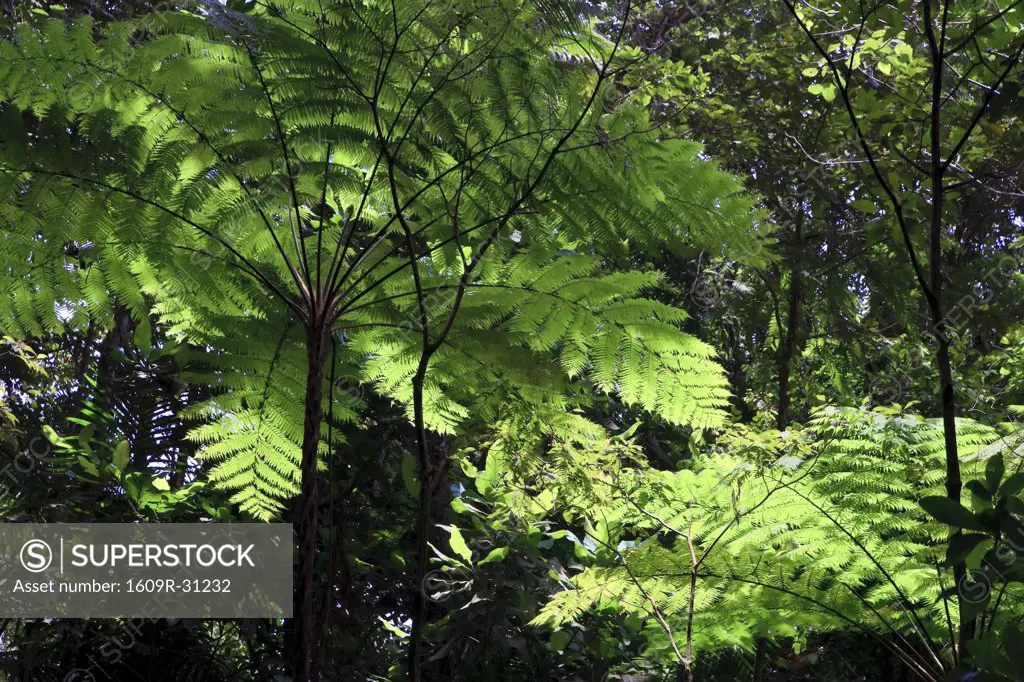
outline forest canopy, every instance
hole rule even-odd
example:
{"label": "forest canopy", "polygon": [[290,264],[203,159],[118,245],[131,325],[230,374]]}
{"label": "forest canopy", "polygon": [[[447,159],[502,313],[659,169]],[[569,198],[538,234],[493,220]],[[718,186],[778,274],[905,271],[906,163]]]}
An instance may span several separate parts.
{"label": "forest canopy", "polygon": [[177,3],[0,1],[0,450],[6,523],[291,524],[294,546],[291,618],[0,618],[0,680],[754,680],[1023,680],[1024,433],[1022,216],[1024,4],[1017,0],[859,2],[588,0],[185,0]]}

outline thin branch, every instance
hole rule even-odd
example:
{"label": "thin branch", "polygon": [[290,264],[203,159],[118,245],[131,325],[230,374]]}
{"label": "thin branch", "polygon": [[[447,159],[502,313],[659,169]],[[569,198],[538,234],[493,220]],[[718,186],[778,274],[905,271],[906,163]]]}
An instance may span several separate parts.
{"label": "thin branch", "polygon": [[809,28],[800,17],[792,0],[783,0],[802,31],[812,43],[819,54],[827,63],[840,93],[858,141],[866,156],[873,173],[893,207],[916,278],[925,296],[930,299],[932,295],[910,235],[909,227],[904,216],[902,204],[879,167],[872,150],[863,131],[849,95],[849,81],[843,77],[835,63]]}

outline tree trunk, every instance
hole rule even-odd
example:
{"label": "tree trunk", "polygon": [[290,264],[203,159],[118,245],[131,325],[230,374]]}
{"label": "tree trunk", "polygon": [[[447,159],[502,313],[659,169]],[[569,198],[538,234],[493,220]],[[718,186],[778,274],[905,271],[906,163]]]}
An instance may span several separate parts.
{"label": "tree trunk", "polygon": [[790,382],[793,358],[796,350],[799,321],[802,282],[799,267],[799,248],[802,238],[802,224],[805,216],[802,211],[796,216],[790,259],[790,281],[785,335],[780,344],[777,362],[778,368],[779,398],[777,414],[777,429],[784,430],[790,421]]}
{"label": "tree trunk", "polygon": [[[932,76],[929,148],[931,159],[930,177],[929,274],[929,291],[924,292],[928,301],[937,342],[937,363],[939,372],[945,454],[946,474],[945,486],[948,498],[960,503],[962,487],[955,422],[955,392],[949,352],[949,342],[942,301],[943,292],[941,239],[942,239],[945,166],[943,162],[941,121],[943,61],[942,45],[936,42],[931,3],[925,2],[922,7],[925,28],[927,32],[932,64]],[[962,656],[966,649],[966,644],[974,636],[974,622],[968,615],[968,604],[962,596],[958,596],[959,620],[958,654]],[[954,581],[959,591],[967,575],[965,561],[961,560],[954,567]],[[959,529],[953,534],[952,541],[963,532]],[[942,35],[945,35],[944,14]]]}
{"label": "tree trunk", "polygon": [[408,664],[410,681],[415,682],[423,682],[422,664],[422,646],[427,617],[427,600],[424,583],[427,574],[428,562],[428,547],[432,501],[431,480],[431,472],[424,417],[423,389],[429,357],[423,356],[413,380],[414,425],[416,430],[420,475],[419,498],[419,507],[416,531],[416,549],[412,619]]}
{"label": "tree trunk", "polygon": [[764,672],[767,650],[767,639],[759,636],[756,640],[755,651],[755,656],[753,666],[753,671],[752,682],[763,682],[764,678]]}
{"label": "tree trunk", "polygon": [[[936,355],[939,374],[946,472],[945,488],[949,498],[959,504],[962,491],[962,481],[959,460],[955,419],[956,414],[954,380],[951,367],[950,346],[942,303],[941,243],[942,213],[942,174],[937,172],[933,176],[932,190],[933,196],[930,237],[930,255],[929,262],[931,295],[929,299],[937,345]],[[967,614],[969,604],[959,595],[958,599],[960,628],[957,647],[961,653],[966,651],[966,644],[974,635],[974,622]],[[955,583],[959,591],[967,576],[966,563],[960,560],[953,568]],[[957,529],[952,538],[961,535],[962,531]]]}
{"label": "tree trunk", "polygon": [[316,552],[317,518],[317,454],[320,436],[325,361],[329,335],[325,325],[315,320],[307,330],[307,354],[308,360],[301,467],[301,480],[302,490],[295,525],[299,541],[298,578],[293,602],[292,669],[294,682],[311,682],[314,678],[315,621],[313,605],[313,581]]}
{"label": "tree trunk", "polygon": [[741,328],[738,322],[734,324],[726,323],[725,328],[727,340],[727,346],[729,350],[728,371],[729,379],[733,394],[734,403],[739,411],[741,421],[748,424],[756,414],[747,401],[747,390],[746,377],[743,370],[745,362],[744,351],[740,339]]}

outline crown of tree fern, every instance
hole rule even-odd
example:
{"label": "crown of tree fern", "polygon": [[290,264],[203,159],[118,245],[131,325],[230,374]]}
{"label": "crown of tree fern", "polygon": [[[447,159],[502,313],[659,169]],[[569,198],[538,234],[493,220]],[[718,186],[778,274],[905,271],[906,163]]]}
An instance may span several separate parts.
{"label": "crown of tree fern", "polygon": [[656,272],[611,272],[594,253],[733,251],[757,262],[767,218],[733,178],[700,156],[699,144],[668,137],[642,104],[620,94],[613,76],[637,56],[561,5],[488,0],[447,7],[413,3],[260,2],[243,14],[212,3],[97,30],[87,17],[19,26],[13,40],[0,45],[0,99],[4,123],[0,169],[1,216],[23,256],[3,265],[0,328],[25,335],[102,318],[116,301],[139,319],[154,311],[175,335],[207,351],[206,369],[187,375],[218,393],[188,416],[203,420],[193,433],[219,482],[238,491],[234,500],[264,519],[294,492],[302,425],[303,328],[328,327],[346,373],[407,404],[424,320],[441,339],[424,388],[428,425],[445,432],[466,416],[466,404],[499,400],[501,382],[541,401],[583,379],[673,423],[710,426],[722,423],[727,384],[709,346],[678,330],[685,313],[650,296],[662,281]]}

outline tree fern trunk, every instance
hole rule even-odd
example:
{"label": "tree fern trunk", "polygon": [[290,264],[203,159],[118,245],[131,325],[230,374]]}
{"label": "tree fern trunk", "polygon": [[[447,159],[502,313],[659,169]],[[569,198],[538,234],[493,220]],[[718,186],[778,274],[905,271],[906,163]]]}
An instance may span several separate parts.
{"label": "tree fern trunk", "polygon": [[431,472],[424,417],[423,389],[429,357],[423,356],[413,380],[414,423],[416,432],[420,475],[419,498],[419,506],[416,531],[416,549],[412,622],[408,659],[409,677],[412,682],[421,682],[423,678],[422,671],[422,646],[427,617],[427,599],[424,588],[428,565],[428,547],[432,499],[431,490]]}
{"label": "tree fern trunk", "polygon": [[307,347],[308,366],[307,371],[301,467],[302,490],[295,524],[299,540],[298,578],[293,601],[292,670],[294,682],[309,682],[314,679],[315,619],[313,605],[313,580],[316,552],[317,510],[317,453],[320,437],[324,372],[328,334],[324,325],[315,323],[308,328]]}
{"label": "tree fern trunk", "polygon": [[752,679],[753,682],[764,682],[764,672],[766,656],[767,642],[766,638],[758,636],[756,640]]}

